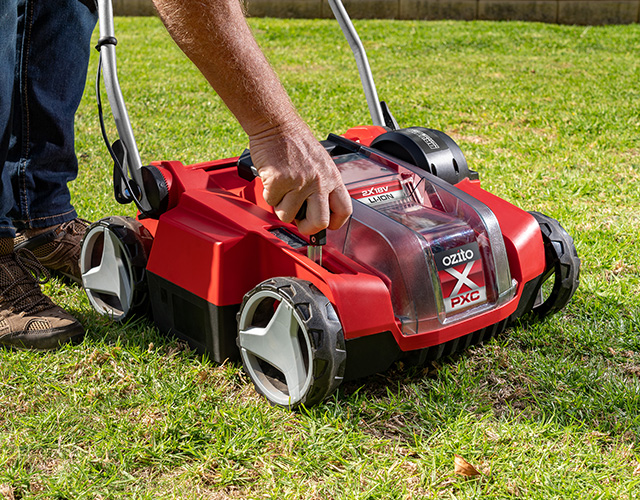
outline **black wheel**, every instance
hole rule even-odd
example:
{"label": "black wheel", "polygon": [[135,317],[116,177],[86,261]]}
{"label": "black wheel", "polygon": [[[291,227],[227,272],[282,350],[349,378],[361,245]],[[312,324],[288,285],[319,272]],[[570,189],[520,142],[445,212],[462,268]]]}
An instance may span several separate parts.
{"label": "black wheel", "polygon": [[422,169],[454,185],[466,178],[478,179],[478,173],[469,169],[465,158],[460,148],[452,138],[440,131],[421,127],[412,127],[383,133],[371,142],[371,147]]}
{"label": "black wheel", "polygon": [[262,283],[246,294],[238,314],[238,344],[244,368],[260,394],[264,395],[272,404],[293,408],[303,405],[309,407],[319,403],[332,393],[342,382],[346,361],[346,352],[342,328],[333,307],[326,297],[311,283],[293,278],[273,278]]}
{"label": "black wheel", "polygon": [[148,305],[148,291],[145,276],[145,269],[153,238],[147,229],[137,220],[127,217],[114,216],[103,219],[91,225],[87,230],[82,243],[80,262],[83,286],[91,304],[98,313],[108,316],[117,321],[121,321],[133,315],[146,312]]}
{"label": "black wheel", "polygon": [[546,267],[544,273],[541,277],[538,285],[537,296],[531,312],[539,319],[552,315],[562,309],[569,301],[577,289],[579,284],[580,261],[572,238],[556,220],[539,212],[530,212],[539,223],[544,243]]}

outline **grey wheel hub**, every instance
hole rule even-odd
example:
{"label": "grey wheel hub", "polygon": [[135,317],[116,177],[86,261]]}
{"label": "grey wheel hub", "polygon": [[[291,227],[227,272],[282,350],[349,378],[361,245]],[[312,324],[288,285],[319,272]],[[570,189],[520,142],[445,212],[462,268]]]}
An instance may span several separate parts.
{"label": "grey wheel hub", "polygon": [[[306,393],[311,382],[312,375],[309,360],[311,349],[308,334],[294,308],[275,292],[264,290],[253,295],[245,305],[240,316],[238,337],[241,355],[251,378],[268,399],[282,405],[293,405],[299,402]],[[265,326],[254,326],[253,321],[257,308],[266,300],[276,304],[274,314]],[[268,375],[269,367],[273,367],[284,375],[285,385],[280,384]]]}

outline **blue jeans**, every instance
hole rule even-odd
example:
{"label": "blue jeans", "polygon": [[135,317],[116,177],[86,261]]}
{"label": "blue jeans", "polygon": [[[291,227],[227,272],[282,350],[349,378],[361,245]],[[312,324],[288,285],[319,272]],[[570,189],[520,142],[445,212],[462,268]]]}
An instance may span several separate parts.
{"label": "blue jeans", "polygon": [[0,172],[1,180],[0,219],[0,237],[14,237],[16,229],[47,227],[71,220],[77,216],[71,202],[67,183],[77,176],[78,166],[74,146],[74,117],[85,87],[90,47],[90,39],[98,16],[80,0],[0,0],[0,134]]}

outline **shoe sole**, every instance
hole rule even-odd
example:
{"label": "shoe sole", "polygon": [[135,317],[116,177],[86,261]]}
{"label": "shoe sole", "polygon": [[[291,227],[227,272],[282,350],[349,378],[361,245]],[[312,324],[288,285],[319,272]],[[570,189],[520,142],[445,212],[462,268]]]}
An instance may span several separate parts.
{"label": "shoe sole", "polygon": [[45,351],[53,350],[68,344],[78,344],[83,340],[85,333],[84,329],[81,324],[76,327],[62,331],[58,330],[42,331],[36,335],[32,334],[20,334],[0,339],[0,345],[6,349]]}

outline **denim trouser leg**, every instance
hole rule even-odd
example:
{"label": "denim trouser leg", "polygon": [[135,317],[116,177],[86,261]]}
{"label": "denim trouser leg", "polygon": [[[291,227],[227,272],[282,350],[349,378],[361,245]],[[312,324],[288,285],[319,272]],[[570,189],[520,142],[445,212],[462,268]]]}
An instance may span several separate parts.
{"label": "denim trouser leg", "polygon": [[0,237],[12,237],[14,233],[13,225],[8,215],[14,204],[9,170],[2,168],[6,158],[9,143],[14,80],[15,54],[16,42],[15,37],[9,34],[16,33],[17,25],[17,13],[16,0],[0,0],[0,139]]}
{"label": "denim trouser leg", "polygon": [[74,148],[74,117],[85,87],[91,36],[97,17],[80,0],[17,0],[18,25],[17,29],[12,131],[7,158],[3,170],[9,170],[13,192],[13,205],[8,214],[16,228],[46,227],[73,219],[77,215],[71,203],[67,183],[77,177],[77,161]]}

